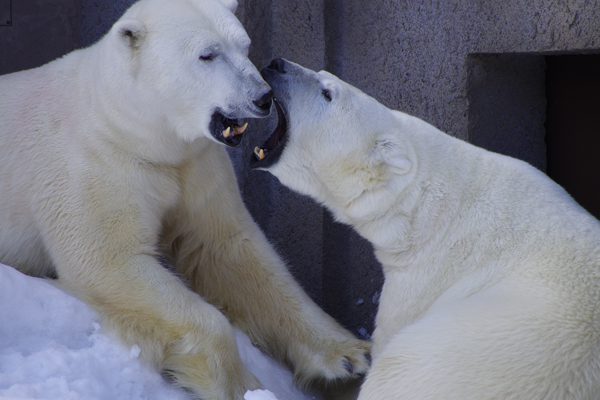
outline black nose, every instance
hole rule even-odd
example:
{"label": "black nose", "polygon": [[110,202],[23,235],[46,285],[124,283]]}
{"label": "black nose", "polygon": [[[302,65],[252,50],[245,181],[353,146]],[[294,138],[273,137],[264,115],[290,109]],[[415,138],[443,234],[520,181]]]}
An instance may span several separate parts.
{"label": "black nose", "polygon": [[280,58],[276,58],[271,61],[271,62],[267,68],[270,69],[274,70],[282,74],[286,73],[285,68],[285,60],[284,60]]}
{"label": "black nose", "polygon": [[273,92],[274,91],[270,90],[269,91],[259,98],[260,99],[253,100],[253,104],[259,108],[263,110],[270,110],[273,96]]}

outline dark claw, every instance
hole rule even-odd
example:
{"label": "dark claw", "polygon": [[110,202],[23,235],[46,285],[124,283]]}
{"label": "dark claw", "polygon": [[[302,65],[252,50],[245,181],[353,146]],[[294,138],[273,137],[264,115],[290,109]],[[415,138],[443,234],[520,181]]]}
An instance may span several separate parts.
{"label": "dark claw", "polygon": [[353,374],[353,367],[349,360],[348,359],[344,359],[344,361],[343,361],[345,369],[351,374]]}

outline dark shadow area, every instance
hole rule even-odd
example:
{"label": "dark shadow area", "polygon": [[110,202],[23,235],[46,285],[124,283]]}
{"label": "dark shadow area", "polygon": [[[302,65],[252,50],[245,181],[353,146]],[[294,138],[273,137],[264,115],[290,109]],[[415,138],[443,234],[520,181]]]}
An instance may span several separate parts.
{"label": "dark shadow area", "polygon": [[11,26],[12,24],[12,11],[11,0],[0,0],[0,26]]}
{"label": "dark shadow area", "polygon": [[547,174],[564,188],[587,210],[599,219],[600,215],[600,54],[595,55],[574,55],[546,56],[547,69],[546,76],[547,106],[546,133],[547,157]]}
{"label": "dark shadow area", "polygon": [[468,135],[470,143],[494,152],[520,159],[529,163],[539,169],[545,171],[544,121],[546,108],[544,75],[545,65],[544,56],[538,55],[506,54],[477,54],[469,56],[467,61],[468,75],[468,83],[467,92],[469,105],[468,112]]}

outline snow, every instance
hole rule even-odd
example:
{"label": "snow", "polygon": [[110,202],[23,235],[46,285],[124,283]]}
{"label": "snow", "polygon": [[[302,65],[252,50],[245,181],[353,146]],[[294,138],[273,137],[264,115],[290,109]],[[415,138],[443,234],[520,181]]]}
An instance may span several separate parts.
{"label": "snow", "polygon": [[267,390],[262,390],[258,389],[258,390],[251,391],[247,391],[244,397],[245,400],[277,400],[273,393]]}
{"label": "snow", "polygon": [[[170,384],[159,373],[143,364],[139,358],[140,350],[138,346],[126,347],[102,329],[98,315],[84,303],[54,286],[50,281],[25,275],[10,267],[0,264],[0,400],[25,399],[95,400],[140,400],[151,399],[188,400],[192,399],[186,391]],[[249,370],[255,374],[267,390],[247,391],[244,400],[314,400],[318,397],[301,392],[292,385],[292,373],[253,347],[248,337],[237,331],[238,345],[242,359]]]}

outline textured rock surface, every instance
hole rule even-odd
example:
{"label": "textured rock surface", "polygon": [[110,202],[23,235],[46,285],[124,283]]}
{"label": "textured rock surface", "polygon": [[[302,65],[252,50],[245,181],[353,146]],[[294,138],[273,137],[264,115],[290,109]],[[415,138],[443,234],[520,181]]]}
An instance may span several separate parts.
{"label": "textured rock surface", "polygon": [[80,27],[79,32],[79,47],[86,47],[94,43],[110,30],[110,28],[121,16],[135,1],[133,0],[78,0],[79,22]]}
{"label": "textured rock surface", "polygon": [[[71,51],[78,46],[78,14],[79,0],[50,0],[46,1],[24,0],[12,0],[11,26],[0,25],[0,75],[42,65]],[[0,95],[8,95],[1,92]]]}

